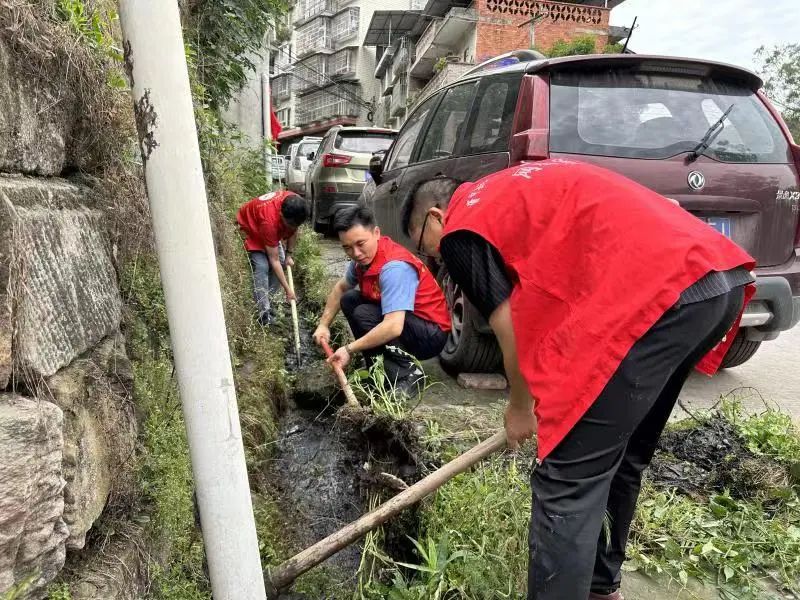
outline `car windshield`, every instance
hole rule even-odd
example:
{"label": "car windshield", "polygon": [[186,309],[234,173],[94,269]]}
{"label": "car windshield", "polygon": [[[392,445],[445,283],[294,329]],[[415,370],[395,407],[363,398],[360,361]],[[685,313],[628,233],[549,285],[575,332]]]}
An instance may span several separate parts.
{"label": "car windshield", "polygon": [[725,121],[725,126],[705,152],[711,158],[724,162],[753,163],[785,163],[789,161],[788,144],[779,126],[766,107],[752,90],[738,83],[716,78],[693,75],[605,70],[597,73],[563,71],[551,73],[550,149],[555,152],[635,158],[661,159],[692,151],[710,128],[732,104],[733,108]]}
{"label": "car windshield", "polygon": [[335,141],[334,147],[339,150],[358,153],[367,153],[371,154],[381,150],[387,150],[390,146],[394,139],[394,135],[385,133],[370,133],[362,132],[344,133],[340,132]]}

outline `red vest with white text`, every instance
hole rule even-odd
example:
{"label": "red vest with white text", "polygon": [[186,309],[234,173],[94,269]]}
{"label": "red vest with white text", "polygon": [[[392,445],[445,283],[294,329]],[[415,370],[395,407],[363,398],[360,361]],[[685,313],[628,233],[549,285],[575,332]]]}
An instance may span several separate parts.
{"label": "red vest with white text", "polygon": [[[463,229],[479,234],[495,247],[502,257],[514,283],[510,301],[520,369],[534,398],[538,426],[538,456],[541,461],[556,447],[596,399],[634,343],[679,299],[680,293],[712,270],[725,271],[742,265],[751,270],[756,263],[744,250],[702,221],[652,191],[614,172],[575,161],[556,159],[512,167],[458,188],[447,210],[444,235]],[[709,374],[716,371],[738,328],[738,319],[733,331],[697,367]]]}
{"label": "red vest with white text", "polygon": [[414,267],[417,272],[419,280],[415,298],[413,314],[420,318],[437,324],[443,331],[448,332],[451,328],[451,322],[444,294],[428,268],[415,256],[404,247],[396,243],[386,236],[381,236],[378,242],[378,249],[372,262],[367,269],[355,268],[361,293],[364,297],[373,302],[380,302],[381,296],[379,281],[381,270],[386,263],[393,261],[402,261]]}

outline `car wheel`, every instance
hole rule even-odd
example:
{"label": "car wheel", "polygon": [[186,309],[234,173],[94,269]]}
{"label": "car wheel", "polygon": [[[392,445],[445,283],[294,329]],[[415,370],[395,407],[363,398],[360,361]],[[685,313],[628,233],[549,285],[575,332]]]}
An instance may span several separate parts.
{"label": "car wheel", "polygon": [[311,201],[311,220],[313,228],[315,232],[324,234],[327,233],[327,225],[319,222],[318,217],[318,205],[317,200],[313,192],[313,188],[312,186],[310,195]]}
{"label": "car wheel", "polygon": [[452,328],[445,346],[440,355],[440,361],[444,369],[451,373],[496,372],[502,364],[502,355],[494,336],[481,333],[477,325],[481,318],[477,311],[463,294],[458,286],[452,281],[443,267],[440,271],[440,281],[444,290],[451,316]]}
{"label": "car wheel", "polygon": [[730,368],[739,366],[743,364],[753,357],[761,345],[761,341],[755,341],[746,339],[745,332],[742,330],[738,332],[736,337],[731,345],[722,361],[721,368]]}

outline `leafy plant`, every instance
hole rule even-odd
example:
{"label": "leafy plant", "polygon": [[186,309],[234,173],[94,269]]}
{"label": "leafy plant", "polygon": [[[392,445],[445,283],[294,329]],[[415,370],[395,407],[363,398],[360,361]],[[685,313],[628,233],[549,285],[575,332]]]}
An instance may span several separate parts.
{"label": "leafy plant", "polygon": [[254,57],[261,56],[265,46],[265,35],[289,9],[287,0],[189,0],[186,4],[187,25],[191,34],[190,42],[196,49],[199,80],[206,90],[212,108],[224,107],[246,81],[249,73],[255,71]]}
{"label": "leafy plant", "polygon": [[442,71],[447,65],[448,61],[447,61],[446,57],[440,57],[435,63],[433,67],[434,72],[438,73]]}
{"label": "leafy plant", "polygon": [[49,585],[47,592],[47,600],[72,600],[72,596],[69,587],[68,583],[58,583],[60,584]]}
{"label": "leafy plant", "polygon": [[360,370],[353,373],[350,378],[351,385],[358,394],[366,399],[375,413],[386,415],[394,419],[404,419],[409,413],[406,396],[398,392],[393,383],[386,373],[382,356],[378,356],[369,369]]}
{"label": "leafy plant", "polygon": [[764,80],[764,91],[777,106],[781,112],[796,141],[800,139],[800,43],[790,43],[782,45],[777,45],[770,48],[762,45],[755,53],[756,69],[762,76]]}

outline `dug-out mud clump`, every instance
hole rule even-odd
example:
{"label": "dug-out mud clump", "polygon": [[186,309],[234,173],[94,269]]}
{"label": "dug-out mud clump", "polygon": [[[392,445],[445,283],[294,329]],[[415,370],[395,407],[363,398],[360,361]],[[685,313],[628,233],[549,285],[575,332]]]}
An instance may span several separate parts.
{"label": "dug-out mud clump", "polygon": [[693,427],[679,428],[665,432],[659,442],[659,450],[651,466],[649,474],[651,480],[658,486],[673,487],[694,498],[706,497],[711,494],[728,490],[732,496],[740,499],[769,500],[782,496],[790,485],[788,472],[784,467],[768,457],[757,455],[750,450],[732,423],[719,413],[714,413],[707,418],[697,422]]}

